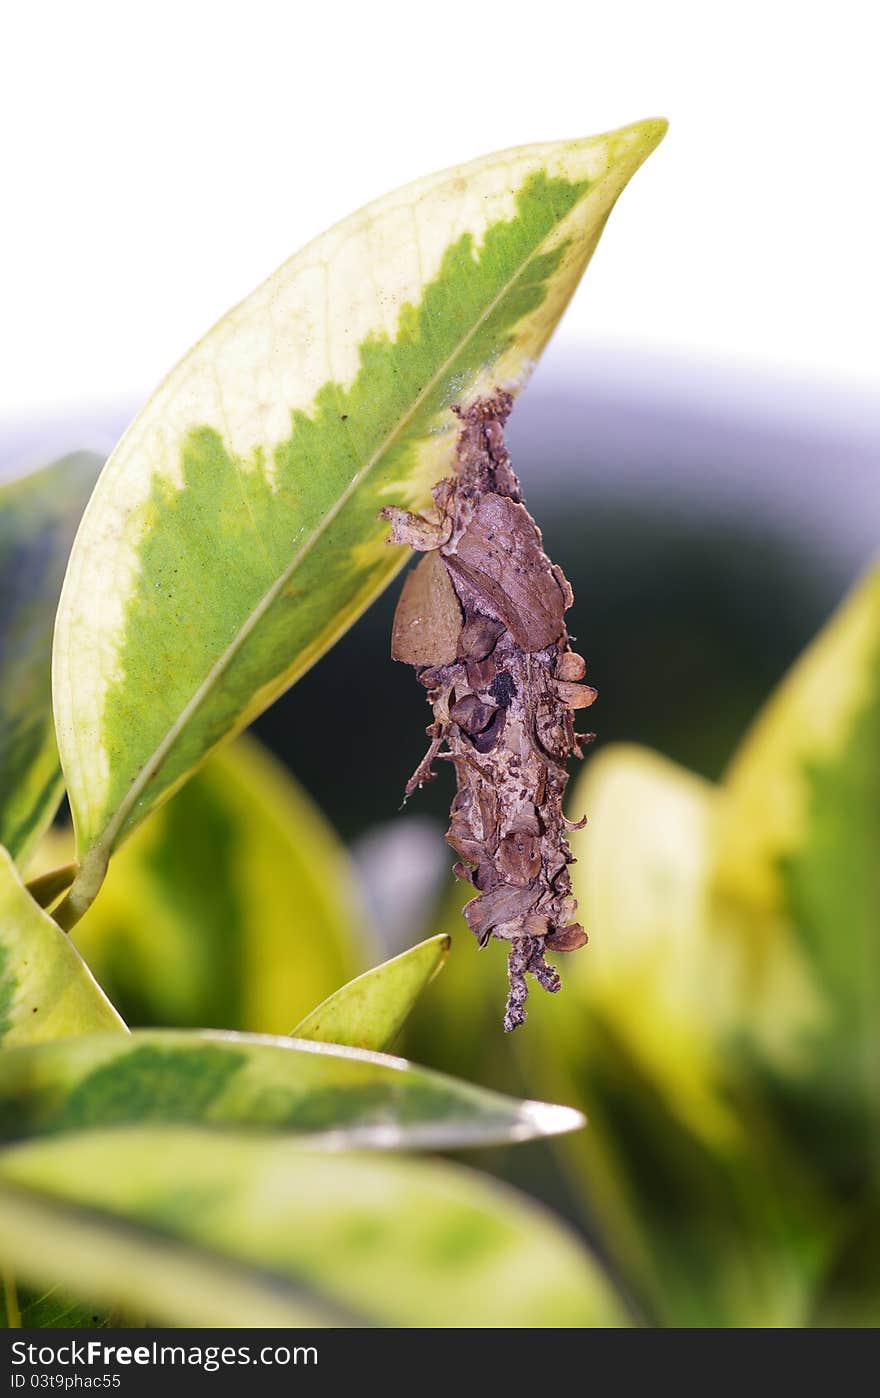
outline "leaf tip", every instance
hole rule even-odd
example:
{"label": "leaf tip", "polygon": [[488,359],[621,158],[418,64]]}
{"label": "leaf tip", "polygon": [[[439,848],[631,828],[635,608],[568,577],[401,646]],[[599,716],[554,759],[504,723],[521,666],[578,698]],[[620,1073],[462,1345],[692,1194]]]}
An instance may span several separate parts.
{"label": "leaf tip", "polygon": [[625,153],[633,164],[633,170],[637,169],[657,147],[665,136],[669,125],[668,120],[661,117],[644,119],[620,128],[611,134],[610,139],[618,148],[618,152],[622,157]]}
{"label": "leaf tip", "polygon": [[529,1139],[566,1134],[583,1129],[587,1124],[587,1119],[583,1113],[574,1108],[563,1105],[534,1100],[526,1100],[521,1103],[519,1115],[523,1134],[522,1139]]}

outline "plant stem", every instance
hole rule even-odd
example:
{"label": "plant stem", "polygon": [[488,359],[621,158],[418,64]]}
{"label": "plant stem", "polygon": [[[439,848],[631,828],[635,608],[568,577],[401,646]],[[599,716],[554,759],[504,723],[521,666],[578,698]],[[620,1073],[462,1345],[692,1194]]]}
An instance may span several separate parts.
{"label": "plant stem", "polygon": [[69,891],[54,913],[55,920],[62,930],[70,931],[87,911],[98,893],[106,875],[110,854],[101,846],[94,846],[85,856],[77,871]]}
{"label": "plant stem", "polygon": [[41,908],[49,909],[56,901],[72,884],[77,871],[77,865],[73,862],[38,876],[26,884],[28,891]]}

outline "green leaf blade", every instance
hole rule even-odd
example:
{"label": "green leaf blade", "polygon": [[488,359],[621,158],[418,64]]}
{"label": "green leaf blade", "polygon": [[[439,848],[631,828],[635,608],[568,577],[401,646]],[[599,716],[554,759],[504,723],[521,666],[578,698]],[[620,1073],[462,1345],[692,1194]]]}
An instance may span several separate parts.
{"label": "green leaf blade", "polygon": [[[452,405],[503,384],[518,389],[569,301],[620,190],[664,134],[664,123],[648,122],[593,140],[521,148],[421,181],[357,214],[304,250],[215,328],[174,371],[119,444],[102,476],[74,549],[60,607],[55,656],[56,717],[83,868],[69,905],[73,917],[93,898],[113,845],[225,738],[243,727],[323,653],[383,588],[405,561],[406,550],[387,548],[378,510],[387,503],[424,507],[432,484],[450,470],[456,432]],[[112,577],[112,595],[96,628],[89,599],[106,595]]]}
{"label": "green leaf blade", "polygon": [[7,852],[0,848],[0,1042],[5,1050],[73,1035],[126,1028],[68,938],[28,894]]}
{"label": "green leaf blade", "polygon": [[624,1307],[591,1255],[556,1219],[515,1193],[459,1167],[404,1158],[317,1154],[293,1143],[250,1138],[227,1132],[212,1136],[178,1127],[87,1133],[5,1151],[0,1156],[0,1228],[3,1256],[35,1284],[55,1279],[105,1305],[124,1305],[160,1324],[246,1326],[335,1325],[557,1327],[618,1326],[630,1323]]}
{"label": "green leaf blade", "polygon": [[292,1032],[292,1037],[378,1051],[386,1050],[393,1045],[418,997],[438,972],[449,954],[450,938],[442,933],[425,941],[360,976],[337,991],[302,1020]]}
{"label": "green leaf blade", "polygon": [[580,1128],[584,1119],[570,1108],[509,1098],[384,1055],[330,1045],[252,1035],[137,1030],[124,1038],[105,1034],[10,1050],[0,1057],[0,1140],[10,1141],[40,1135],[151,1122],[236,1127],[306,1136],[325,1148],[443,1149],[521,1141]]}
{"label": "green leaf blade", "polygon": [[39,471],[0,488],[0,842],[23,867],[58,806],[63,789],[52,716],[51,675],[52,632],[62,581],[75,531],[103,462],[99,455],[83,452],[70,455]]}

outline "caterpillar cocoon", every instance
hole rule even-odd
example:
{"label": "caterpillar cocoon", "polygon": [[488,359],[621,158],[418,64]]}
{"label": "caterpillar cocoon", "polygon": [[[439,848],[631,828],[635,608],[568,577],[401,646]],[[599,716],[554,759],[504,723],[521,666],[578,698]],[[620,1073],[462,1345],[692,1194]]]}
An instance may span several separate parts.
{"label": "caterpillar cocoon", "polygon": [[504,425],[512,407],[511,396],[502,391],[457,411],[461,422],[455,474],[433,487],[434,509],[422,516],[393,506],[381,511],[391,526],[390,542],[406,544],[426,555],[406,578],[392,626],[392,657],[415,667],[433,710],[428,751],[406,786],[407,797],[433,777],[435,759],[451,760],[458,782],[446,839],[458,857],[454,872],[472,884],[479,895],[465,906],[465,918],[482,948],[492,936],[508,941],[508,996],[503,1027],[509,1032],[524,1021],[528,974],[550,992],[560,989],[559,973],[546,960],[544,951],[573,951],[586,943],[568,873],[573,860],[566,833],[574,827],[563,813],[567,760],[595,735],[575,733],[573,713],[594,703],[597,691],[583,683],[585,661],[571,650],[564,615],[574,599],[565,575],[545,554],[540,531],[527,509],[504,442]]}

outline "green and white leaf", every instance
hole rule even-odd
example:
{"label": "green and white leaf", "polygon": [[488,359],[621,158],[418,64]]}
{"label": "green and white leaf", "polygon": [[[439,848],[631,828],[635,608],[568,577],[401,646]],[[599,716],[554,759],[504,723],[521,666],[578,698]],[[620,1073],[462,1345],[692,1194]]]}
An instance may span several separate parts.
{"label": "green and white leaf", "polygon": [[[73,930],[73,940],[129,1023],[144,1027],[216,1027],[282,1035],[301,1016],[369,963],[371,944],[352,866],[342,845],[315,805],[279,762],[247,735],[214,755],[185,787],[138,829],[114,859],[99,898]],[[55,864],[72,856],[54,837],[44,853]]]}
{"label": "green and white leaf", "polygon": [[330,1150],[363,1146],[377,1149],[414,1148],[443,1149],[531,1139],[580,1128],[584,1119],[570,1108],[512,1099],[418,1067],[398,1058],[332,1045],[264,1036],[172,1031],[136,1031],[129,1036],[97,1035],[6,1051],[0,1058],[0,1141],[98,1127],[155,1122],[239,1126],[307,1135]]}
{"label": "green and white leaf", "polygon": [[125,1030],[123,1023],[68,938],[29,895],[8,853],[0,848],[0,1043],[4,1050],[13,1045],[37,1044],[47,1040],[114,1029]]}
{"label": "green and white leaf", "polygon": [[369,971],[342,987],[310,1013],[292,1032],[295,1038],[332,1043],[382,1052],[392,1046],[419,996],[443,965],[449,953],[450,938],[441,934],[425,941]]}
{"label": "green and white leaf", "polygon": [[75,543],[59,609],[54,666],[55,718],[83,867],[64,915],[69,926],[95,895],[112,848],[220,742],[246,725],[314,662],[374,599],[406,560],[406,550],[388,547],[377,511],[385,504],[424,507],[432,484],[450,471],[457,429],[452,407],[500,385],[519,389],[575,289],[618,194],[664,133],[665,123],[651,120],[598,138],[518,148],[419,181],[352,216],[303,250],[217,325],[173,371],[121,441],[105,467]]}
{"label": "green and white leaf", "polygon": [[618,1326],[630,1323],[625,1309],[594,1259],[569,1231],[548,1213],[507,1188],[454,1165],[388,1157],[315,1154],[296,1143],[179,1128],[146,1128],[113,1132],[90,1132],[4,1151],[0,1157],[0,1252],[34,1284],[56,1280],[96,1302],[141,1312],[154,1324],[245,1326],[332,1325],[554,1327]]}
{"label": "green and white leaf", "polygon": [[61,586],[76,528],[102,465],[102,457],[86,452],[72,454],[37,472],[0,487],[0,842],[22,866],[58,807],[63,788],[52,717],[51,682],[52,633]]}

